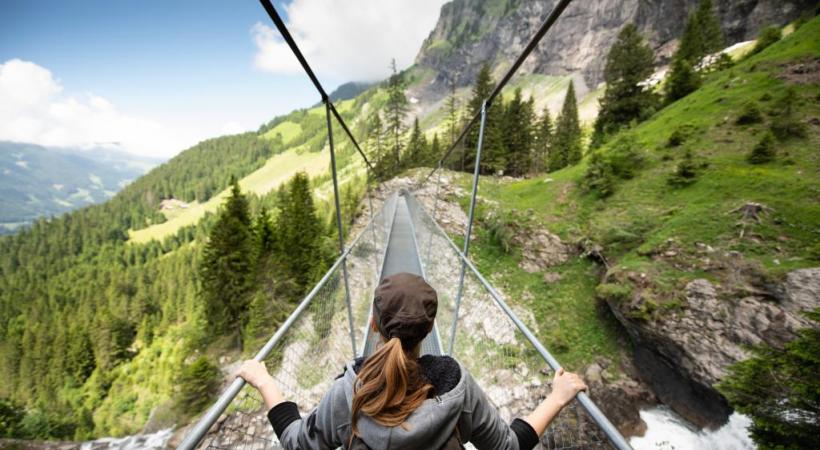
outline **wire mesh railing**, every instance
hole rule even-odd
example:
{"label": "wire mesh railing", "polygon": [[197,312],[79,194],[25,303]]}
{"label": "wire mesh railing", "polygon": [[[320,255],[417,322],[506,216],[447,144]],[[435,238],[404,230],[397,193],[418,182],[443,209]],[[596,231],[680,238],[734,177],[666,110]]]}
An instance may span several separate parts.
{"label": "wire mesh railing", "polygon": [[[560,365],[535,338],[533,331],[538,332],[538,327],[528,310],[511,308],[459,249],[414,195],[406,195],[407,201],[414,222],[427,281],[439,292],[439,308],[437,319],[443,333],[447,330],[446,339],[454,341],[452,355],[468,369],[507,421],[529,414],[549,392],[548,375]],[[568,405],[552,423],[541,440],[541,449],[590,449],[629,448],[624,439],[585,394],[580,394],[577,400]],[[431,188],[437,194],[424,198],[429,204],[439,206],[438,189]],[[454,283],[463,268],[466,269],[461,289]],[[456,299],[461,292],[460,302]]]}
{"label": "wire mesh railing", "polygon": [[[365,226],[347,249],[257,355],[255,359],[264,361],[285,396],[296,403],[301,411],[308,411],[316,406],[335,378],[355,356],[351,344],[351,334],[356,342],[363,343],[366,320],[386,249],[388,232],[395,207],[396,195],[392,194],[384,201],[381,208]],[[236,380],[225,390],[220,398],[190,431],[179,448],[222,449],[278,449],[278,441],[267,419],[263,401],[257,391],[240,380]],[[348,285],[351,304],[349,311],[346,302],[344,279],[344,266],[349,270]],[[357,326],[352,331],[349,325],[348,310]]]}

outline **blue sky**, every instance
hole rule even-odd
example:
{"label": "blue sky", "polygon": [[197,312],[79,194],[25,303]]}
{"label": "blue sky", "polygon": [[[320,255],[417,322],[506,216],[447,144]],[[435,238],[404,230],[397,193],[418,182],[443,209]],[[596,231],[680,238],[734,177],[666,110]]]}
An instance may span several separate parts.
{"label": "blue sky", "polygon": [[[320,100],[305,76],[297,69],[260,4],[255,0],[127,1],[82,0],[42,2],[4,0],[0,5],[0,102],[8,106],[0,106],[0,139],[27,140],[49,145],[90,145],[115,141],[134,153],[168,157],[203,138],[255,128],[268,119]],[[386,75],[389,58],[395,57],[406,67],[435,23],[442,0],[294,0],[273,2],[288,23],[328,91],[348,80],[379,79]],[[361,51],[364,45],[372,45],[373,32],[383,35],[378,48]]]}

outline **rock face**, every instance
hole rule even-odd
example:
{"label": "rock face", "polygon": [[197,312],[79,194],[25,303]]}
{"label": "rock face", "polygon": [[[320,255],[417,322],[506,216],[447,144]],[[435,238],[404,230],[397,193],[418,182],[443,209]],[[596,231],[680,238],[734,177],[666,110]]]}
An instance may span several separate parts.
{"label": "rock face", "polygon": [[[661,317],[641,317],[632,313],[640,297],[640,285],[629,301],[607,299],[610,308],[626,329],[635,345],[635,363],[639,377],[651,387],[660,400],[697,425],[714,427],[725,423],[731,411],[727,401],[712,387],[725,376],[728,366],[748,356],[745,346],[765,344],[779,348],[795,337],[798,329],[812,325],[801,313],[820,306],[820,268],[794,270],[783,282],[770,288],[770,293],[739,295],[703,279],[695,279],[686,285],[683,306],[675,313]],[[631,273],[630,279],[642,278]]]}
{"label": "rock face", "polygon": [[[582,74],[587,86],[594,87],[601,82],[606,53],[625,23],[634,22],[660,56],[662,63],[670,56],[683,29],[687,15],[696,8],[699,0],[594,0],[573,2],[522,67],[521,72],[555,75]],[[424,43],[416,59],[418,66],[437,70],[438,76],[425,89],[428,94],[421,96],[441,98],[447,94],[449,82],[455,79],[458,86],[470,85],[483,62],[506,68],[523,49],[557,2],[552,0],[454,0],[443,6],[438,23]],[[753,38],[762,27],[772,24],[783,24],[798,17],[801,12],[814,6],[814,2],[807,0],[726,0],[714,2],[728,45]]]}

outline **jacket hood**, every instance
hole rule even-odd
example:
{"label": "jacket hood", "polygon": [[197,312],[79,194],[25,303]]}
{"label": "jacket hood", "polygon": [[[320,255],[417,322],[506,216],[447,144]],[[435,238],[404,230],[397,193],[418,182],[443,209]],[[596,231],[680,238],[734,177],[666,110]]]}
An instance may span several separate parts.
{"label": "jacket hood", "polygon": [[[403,425],[394,427],[386,427],[379,424],[365,414],[360,414],[357,425],[361,439],[373,450],[418,450],[420,441],[426,444],[424,448],[436,449],[442,447],[450,437],[455,429],[462,411],[466,389],[465,369],[459,364],[460,377],[455,387],[447,392],[425,400],[419,408],[411,414]],[[357,377],[352,363],[348,363],[344,375],[346,396],[349,405],[352,405],[353,387],[356,383]]]}

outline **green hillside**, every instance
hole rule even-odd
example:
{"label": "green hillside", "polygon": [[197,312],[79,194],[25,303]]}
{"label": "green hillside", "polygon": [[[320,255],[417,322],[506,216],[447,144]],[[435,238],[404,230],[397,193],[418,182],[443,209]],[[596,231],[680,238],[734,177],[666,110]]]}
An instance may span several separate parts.
{"label": "green hillside", "polygon": [[[676,293],[692,277],[719,278],[723,275],[709,268],[697,250],[706,247],[743,254],[765,276],[776,277],[793,268],[817,265],[820,215],[817,121],[819,92],[816,62],[820,53],[820,23],[816,18],[774,45],[728,69],[708,74],[702,89],[654,113],[651,118],[616,136],[576,165],[543,175],[544,165],[525,167],[544,153],[533,125],[525,143],[518,128],[522,117],[532,125],[545,107],[556,114],[571,78],[534,74],[515,77],[497,102],[486,155],[503,156],[497,167],[530,179],[484,177],[480,186],[479,223],[473,254],[480,268],[514,301],[529,307],[537,320],[539,337],[569,368],[581,369],[599,354],[618,360],[624,347],[614,321],[601,314],[598,297],[627,285],[626,272],[645,273],[654,297],[636,314],[659,315],[677,308]],[[186,415],[178,411],[179,377],[200,361],[220,363],[219,356],[237,357],[243,352],[228,333],[213,333],[207,321],[199,269],[226,199],[232,197],[232,178],[247,197],[247,220],[261,236],[266,230],[255,222],[268,213],[272,223],[300,209],[283,187],[297,170],[308,173],[310,180],[301,179],[301,193],[316,202],[316,241],[309,242],[318,262],[301,273],[304,286],[335,251],[325,113],[321,105],[277,117],[254,132],[205,140],[131,183],[110,200],[49,220],[39,220],[17,235],[0,239],[0,411],[19,411],[24,417],[15,436],[72,439],[139,432],[151,417],[151,426],[171,426]],[[434,131],[445,141],[447,113],[439,106],[418,119],[428,143],[404,129],[390,136],[386,108],[391,100],[390,81],[369,87],[354,98],[338,101],[337,109],[385,176],[430,163],[443,148],[430,146]],[[570,244],[590,250],[599,261],[576,256],[543,274],[520,270],[521,249],[512,243],[512,236],[545,227]],[[272,320],[255,324],[257,333],[269,333],[302,292],[277,277],[286,263],[258,258],[249,296]],[[354,219],[364,186],[364,164],[338,125],[334,127],[345,223]],[[782,122],[787,103],[806,129],[805,137],[765,138],[771,126]],[[397,77],[394,92],[420,87],[437,74],[414,66]],[[428,43],[445,54],[462,41],[489,31],[478,19],[476,29],[456,30],[451,42]],[[595,115],[602,88],[579,99],[580,120],[587,125]],[[762,142],[775,152],[774,161],[751,165],[747,156]],[[480,10],[495,17],[506,15],[515,2],[487,0]],[[764,206],[758,220],[741,217],[737,210],[753,202]],[[463,122],[471,89],[457,91]],[[268,253],[287,261],[288,241]],[[605,259],[612,285],[599,286]],[[414,103],[405,99],[406,121],[415,115]],[[392,137],[404,148],[397,156],[388,146]],[[298,237],[301,229],[292,226],[279,236]],[[469,186],[470,175],[458,174],[454,182]],[[759,111],[759,118],[751,121],[738,118]],[[382,114],[380,127],[371,126],[376,113]],[[520,87],[523,98],[512,93]]]}
{"label": "green hillside", "polygon": [[[653,296],[637,314],[662,315],[679,307],[678,296],[688,280],[705,277],[718,282],[729,282],[718,261],[736,251],[757,269],[762,279],[778,277],[792,269],[817,266],[820,259],[820,202],[820,161],[818,127],[820,88],[816,62],[820,54],[820,20],[815,19],[774,45],[728,69],[709,74],[701,89],[659,111],[650,119],[612,138],[599,152],[604,161],[616,161],[628,150],[639,156],[632,179],[615,178],[612,194],[604,198],[586,188],[584,180],[592,160],[589,154],[579,165],[518,182],[483,177],[478,194],[488,201],[478,203],[479,231],[474,246],[477,265],[512,297],[531,307],[540,325],[540,337],[570,368],[581,369],[601,354],[617,358],[616,327],[597,312],[596,291],[604,266],[580,256],[549,270],[561,276],[558,282],[545,283],[543,273],[527,273],[518,267],[522,249],[502,250],[505,237],[531,229],[546,228],[560,236],[562,240],[592,250],[598,245],[609,266],[608,275],[613,282],[628,285],[627,272],[644,273]],[[790,88],[795,89],[794,114],[806,129],[805,137],[792,137],[776,141],[774,162],[753,165],[746,158],[781,115],[782,103]],[[697,174],[685,187],[672,184],[678,167],[685,162],[689,151]],[[754,104],[762,113],[760,123],[740,125],[737,119]],[[765,205],[759,220],[743,217],[740,208],[752,202]],[[469,192],[470,177],[462,174],[457,181]],[[703,254],[705,248],[715,249],[710,259]],[[606,295],[610,286],[598,288],[598,295]],[[682,142],[676,143],[673,135],[681,136]],[[459,199],[466,209],[468,198]]]}

